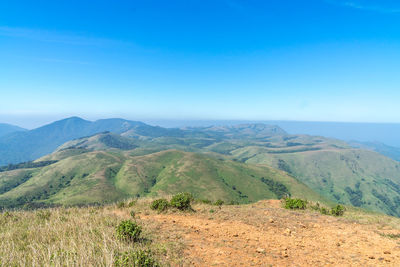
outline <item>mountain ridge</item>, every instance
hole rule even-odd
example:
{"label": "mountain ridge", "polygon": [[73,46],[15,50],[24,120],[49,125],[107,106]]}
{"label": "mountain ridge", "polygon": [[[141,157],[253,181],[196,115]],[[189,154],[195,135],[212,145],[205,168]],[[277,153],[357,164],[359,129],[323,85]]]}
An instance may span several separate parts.
{"label": "mountain ridge", "polygon": [[105,119],[94,121],[88,121],[78,117],[70,117],[43,126],[35,129],[22,132],[14,132],[0,137],[0,165],[4,165],[12,163],[16,163],[34,160],[52,152],[59,146],[68,141],[86,136],[92,135],[100,132],[109,131],[119,134],[135,128],[141,131],[146,131],[150,132],[154,129],[159,128],[139,122],[120,119]]}
{"label": "mountain ridge", "polygon": [[0,123],[0,137],[1,137],[14,132],[21,132],[26,131],[28,130],[15,125],[4,123]]}

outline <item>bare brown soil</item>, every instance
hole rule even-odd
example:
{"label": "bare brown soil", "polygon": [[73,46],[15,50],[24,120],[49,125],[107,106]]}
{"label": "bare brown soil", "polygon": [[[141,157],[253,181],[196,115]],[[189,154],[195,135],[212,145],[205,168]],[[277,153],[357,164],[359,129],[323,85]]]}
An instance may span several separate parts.
{"label": "bare brown soil", "polygon": [[400,266],[400,248],[398,240],[384,235],[389,233],[400,234],[400,230],[381,223],[362,223],[346,218],[340,218],[322,215],[318,213],[309,211],[291,211],[283,209],[279,201],[262,201],[252,205],[240,206],[225,206],[219,207],[202,205],[195,208],[197,212],[189,213],[172,212],[164,214],[158,214],[154,212],[140,214],[140,221],[157,236],[164,239],[156,242],[181,242],[183,249],[182,260],[175,265],[192,266]]}

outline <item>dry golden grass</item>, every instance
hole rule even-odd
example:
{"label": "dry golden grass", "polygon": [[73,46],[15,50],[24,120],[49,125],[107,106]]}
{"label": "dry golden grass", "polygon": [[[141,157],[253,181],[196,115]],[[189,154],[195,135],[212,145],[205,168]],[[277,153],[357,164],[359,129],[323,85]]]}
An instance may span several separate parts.
{"label": "dry golden grass", "polygon": [[[125,202],[125,207],[121,208],[116,205],[112,205],[100,207],[62,208],[47,209],[32,211],[13,211],[0,214],[0,266],[113,266],[114,259],[116,254],[141,249],[146,250],[150,249],[158,261],[164,265],[171,263],[178,263],[181,246],[178,242],[169,242],[159,243],[158,239],[163,238],[163,233],[157,233],[157,223],[144,223],[140,219],[140,214],[147,210],[149,200],[142,200],[129,208],[129,201]],[[131,219],[130,211],[135,210],[138,223],[143,226],[142,239],[139,243],[128,243],[117,239],[115,231],[116,227],[122,220]]]}
{"label": "dry golden grass", "polygon": [[[247,262],[259,267],[266,263],[284,266],[313,266],[326,264],[336,266],[345,265],[364,266],[370,264],[377,266],[394,266],[400,259],[400,246],[397,236],[400,236],[400,219],[350,208],[343,217],[325,216],[311,210],[293,211],[283,209],[280,200],[267,200],[247,205],[234,206],[229,205],[220,207],[203,204],[193,204],[194,212],[181,212],[173,210],[160,214],[149,208],[152,199],[141,199],[137,201],[130,200],[112,205],[93,207],[56,208],[31,211],[16,211],[0,213],[0,266],[115,266],[115,254],[140,250],[151,250],[154,258],[163,266],[240,266],[246,266]],[[128,219],[135,220],[143,227],[142,240],[137,243],[129,243],[119,240],[116,235],[116,226],[122,221]],[[131,211],[135,211],[135,218],[131,218]]]}

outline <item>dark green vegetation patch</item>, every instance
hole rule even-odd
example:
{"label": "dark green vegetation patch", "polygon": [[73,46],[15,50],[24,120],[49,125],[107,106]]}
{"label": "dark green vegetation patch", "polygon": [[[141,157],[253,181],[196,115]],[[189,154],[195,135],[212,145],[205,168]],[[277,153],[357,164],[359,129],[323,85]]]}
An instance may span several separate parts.
{"label": "dark green vegetation patch", "polygon": [[116,234],[118,238],[122,240],[127,241],[135,242],[139,240],[142,231],[142,227],[137,224],[136,222],[129,220],[124,220],[126,221],[122,221],[117,227],[116,230]]}
{"label": "dark green vegetation patch", "polygon": [[193,202],[193,196],[189,193],[179,193],[175,195],[174,195],[171,200],[170,203],[171,207],[173,207],[183,211],[190,210],[192,210],[191,203],[192,200]]}
{"label": "dark green vegetation patch", "polygon": [[287,187],[283,184],[277,181],[274,181],[274,180],[262,177],[261,180],[264,183],[268,186],[269,190],[273,192],[277,197],[279,199],[281,199],[285,197],[290,197],[291,195]]}
{"label": "dark green vegetation patch", "polygon": [[57,160],[49,160],[47,161],[41,161],[35,162],[29,161],[31,162],[25,162],[17,164],[8,164],[10,165],[0,167],[0,172],[2,172],[14,170],[18,169],[37,168],[47,166],[53,164],[57,162]]}
{"label": "dark green vegetation patch", "polygon": [[299,199],[285,198],[284,201],[284,207],[287,209],[299,209],[303,210],[306,209],[307,205],[307,201],[305,200]]}
{"label": "dark green vegetation patch", "polygon": [[151,202],[150,208],[153,210],[157,210],[158,212],[162,212],[167,210],[169,206],[169,202],[165,199],[158,199]]}
{"label": "dark green vegetation patch", "polygon": [[115,257],[114,258],[114,263],[115,267],[158,267],[160,266],[157,262],[153,257],[152,253],[149,251],[142,250],[138,250],[136,251],[132,251],[121,253],[116,253]]}

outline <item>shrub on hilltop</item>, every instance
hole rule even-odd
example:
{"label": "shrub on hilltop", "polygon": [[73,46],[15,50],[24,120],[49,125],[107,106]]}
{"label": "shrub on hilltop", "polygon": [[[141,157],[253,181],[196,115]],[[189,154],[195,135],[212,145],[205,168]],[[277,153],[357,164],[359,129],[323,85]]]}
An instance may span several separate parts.
{"label": "shrub on hilltop", "polygon": [[169,206],[169,202],[165,199],[156,199],[158,200],[154,200],[151,204],[150,207],[152,210],[156,210],[160,212],[166,211],[167,210]]}
{"label": "shrub on hilltop", "polygon": [[345,210],[344,206],[343,206],[339,204],[338,205],[331,209],[331,214],[334,216],[343,216]]}
{"label": "shrub on hilltop", "polygon": [[302,210],[306,209],[307,205],[307,201],[305,200],[299,199],[285,198],[284,201],[284,208],[289,209],[302,209]]}
{"label": "shrub on hilltop", "polygon": [[193,200],[193,196],[189,193],[179,193],[175,195],[174,195],[171,200],[170,203],[171,207],[177,208],[177,209],[185,211],[186,210],[192,210],[191,203]]}
{"label": "shrub on hilltop", "polygon": [[127,220],[123,221],[118,225],[116,229],[117,237],[122,240],[135,242],[139,240],[140,235],[142,231],[142,227],[137,224],[137,223],[130,220]]}

